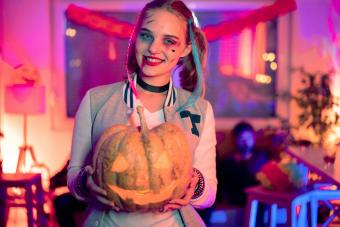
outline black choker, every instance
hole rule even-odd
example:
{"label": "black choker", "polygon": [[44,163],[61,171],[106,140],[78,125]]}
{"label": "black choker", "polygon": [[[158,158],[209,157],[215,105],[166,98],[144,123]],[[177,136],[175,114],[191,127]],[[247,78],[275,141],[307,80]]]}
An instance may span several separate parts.
{"label": "black choker", "polygon": [[161,93],[166,91],[170,88],[169,87],[170,82],[165,85],[161,86],[156,86],[150,85],[145,82],[138,76],[137,77],[137,84],[142,88],[147,91],[157,93]]}

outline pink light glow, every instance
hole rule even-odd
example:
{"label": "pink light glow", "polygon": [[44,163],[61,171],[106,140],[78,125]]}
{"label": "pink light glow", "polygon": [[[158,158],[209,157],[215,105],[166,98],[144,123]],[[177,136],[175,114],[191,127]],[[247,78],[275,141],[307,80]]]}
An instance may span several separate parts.
{"label": "pink light glow", "polygon": [[265,73],[265,61],[263,61],[262,54],[266,52],[266,42],[263,40],[266,40],[266,27],[265,23],[259,23],[256,27],[255,35],[254,40],[254,45],[253,60],[254,58],[253,67],[253,74],[260,73]]}
{"label": "pink light glow", "polygon": [[251,78],[252,71],[251,67],[252,59],[251,60],[252,52],[252,30],[248,29],[246,29],[241,33],[240,40],[240,45],[239,61],[241,71],[241,75],[246,78]]}
{"label": "pink light glow", "polygon": [[254,80],[256,76],[256,73],[265,73],[265,62],[262,57],[262,55],[266,50],[266,27],[264,23],[259,23],[256,27],[256,29],[247,29],[243,30],[240,34],[236,36],[228,37],[224,38],[219,41],[220,45],[219,58],[220,65],[219,70],[222,75],[237,75],[246,78]]}
{"label": "pink light glow", "polygon": [[24,114],[37,114],[45,112],[45,86],[36,86],[29,84],[15,84],[17,85],[6,86],[5,97],[5,110],[7,113]]}
{"label": "pink light glow", "polygon": [[238,36],[234,37],[230,36],[232,37],[227,37],[220,40],[219,42],[220,46],[219,57],[219,62],[220,66],[219,69],[222,75],[229,75],[236,74],[236,72],[238,65],[237,52],[238,54]]}

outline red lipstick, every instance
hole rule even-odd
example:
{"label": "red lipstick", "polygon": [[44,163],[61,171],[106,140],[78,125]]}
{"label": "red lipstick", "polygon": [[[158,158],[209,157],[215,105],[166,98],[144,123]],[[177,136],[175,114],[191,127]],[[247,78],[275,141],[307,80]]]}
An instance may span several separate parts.
{"label": "red lipstick", "polygon": [[150,66],[157,66],[161,64],[162,62],[163,64],[163,60],[159,58],[151,56],[144,56],[143,60],[143,64]]}

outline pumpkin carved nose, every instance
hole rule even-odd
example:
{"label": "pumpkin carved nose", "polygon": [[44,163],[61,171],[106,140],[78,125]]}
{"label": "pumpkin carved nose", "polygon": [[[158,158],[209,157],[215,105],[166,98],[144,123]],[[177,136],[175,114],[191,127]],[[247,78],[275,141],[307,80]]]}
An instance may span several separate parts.
{"label": "pumpkin carved nose", "polygon": [[129,163],[128,162],[123,155],[119,154],[118,154],[115,160],[112,165],[112,169],[111,167],[112,172],[114,172],[118,173],[126,171],[129,167]]}

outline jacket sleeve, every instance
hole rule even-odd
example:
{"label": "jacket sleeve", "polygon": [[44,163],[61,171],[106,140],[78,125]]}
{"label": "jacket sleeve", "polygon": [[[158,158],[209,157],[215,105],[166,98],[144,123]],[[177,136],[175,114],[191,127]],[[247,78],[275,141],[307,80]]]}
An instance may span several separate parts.
{"label": "jacket sleeve", "polygon": [[91,152],[92,147],[91,136],[92,123],[91,120],[91,109],[90,94],[91,93],[87,92],[81,102],[76,114],[75,119],[73,131],[72,141],[70,162],[68,167],[67,180],[67,184],[70,191],[77,199],[81,200],[85,200],[85,198],[77,189],[77,184],[79,181],[80,173],[83,167],[85,167],[87,158]]}
{"label": "jacket sleeve", "polygon": [[203,176],[204,182],[204,188],[202,194],[198,197],[191,200],[191,203],[195,208],[202,209],[212,206],[215,200],[216,196],[217,187],[216,168],[216,142],[215,123],[213,111],[211,104],[208,102],[206,114],[202,132],[201,133],[201,137],[198,145],[194,153],[194,160],[193,167],[200,171]]}

